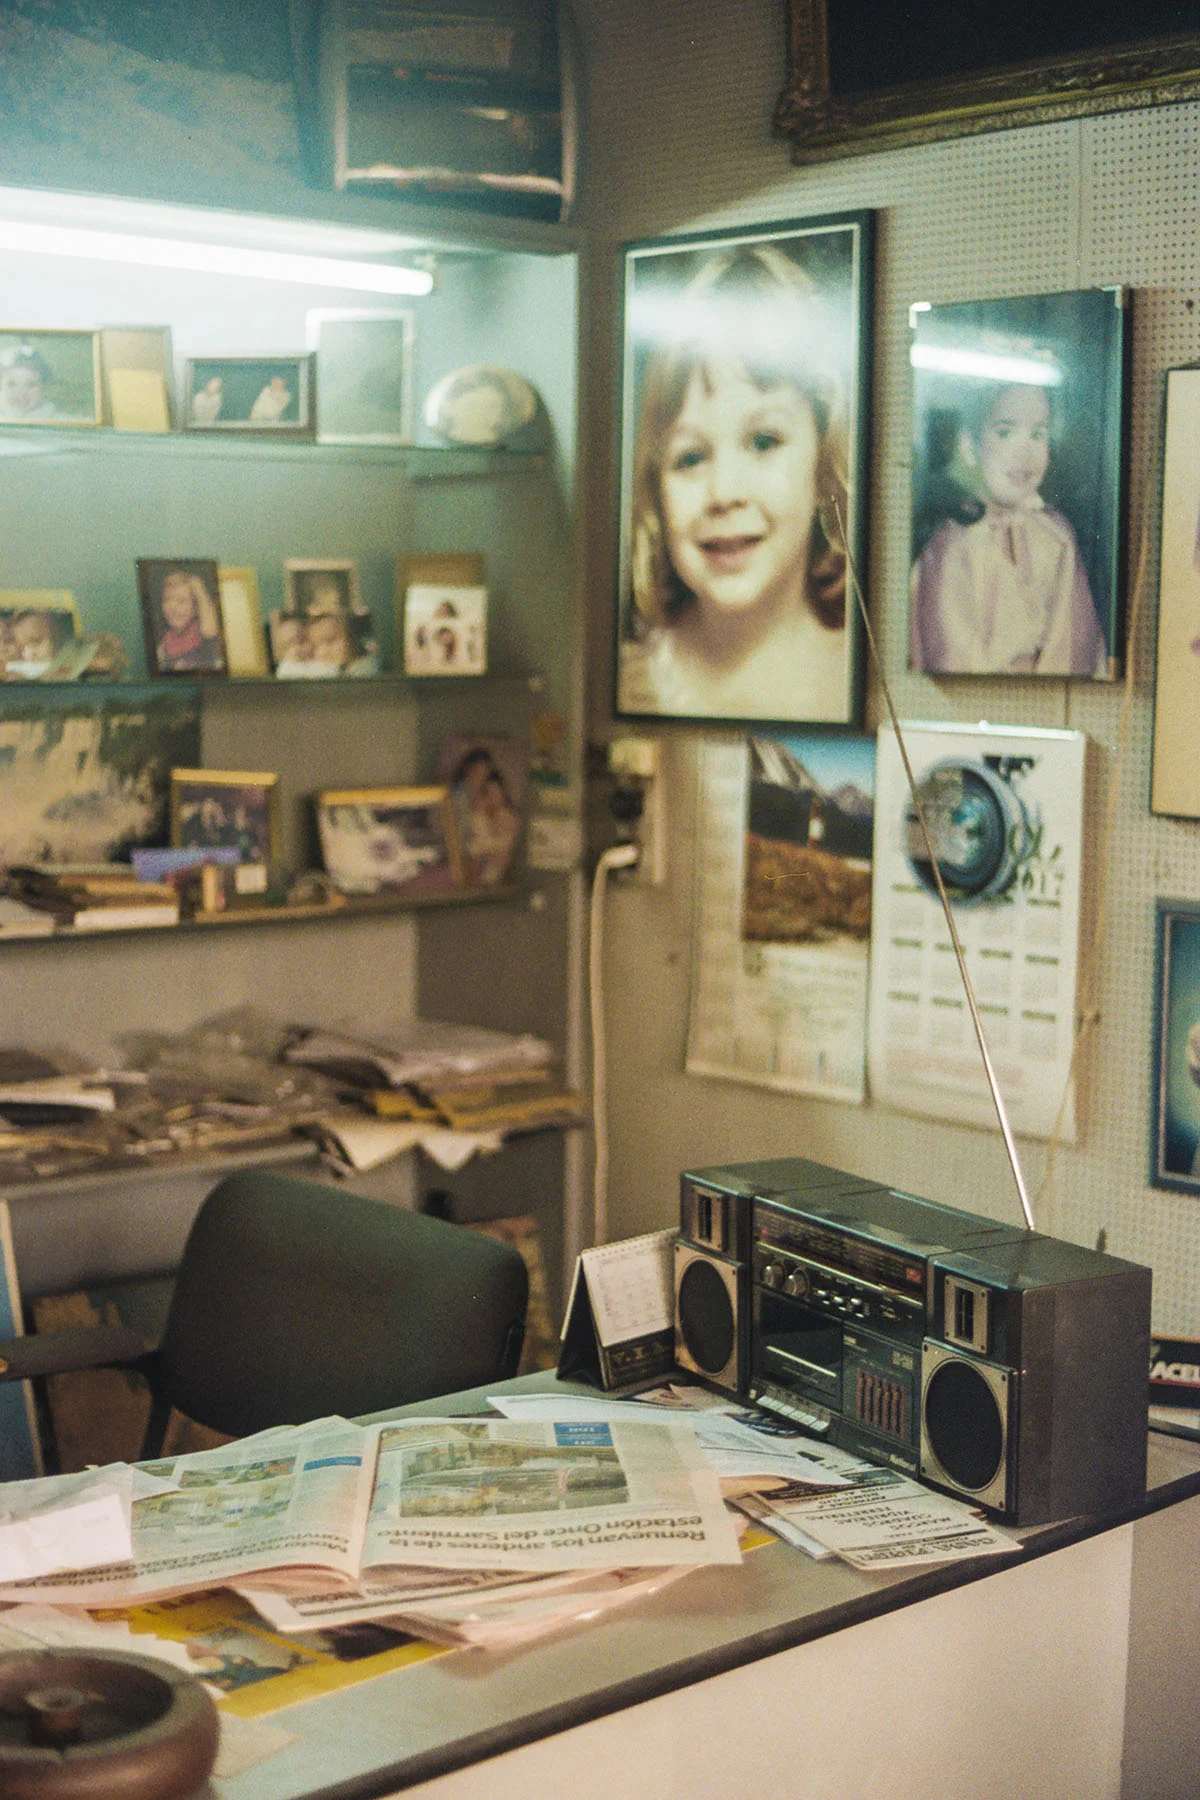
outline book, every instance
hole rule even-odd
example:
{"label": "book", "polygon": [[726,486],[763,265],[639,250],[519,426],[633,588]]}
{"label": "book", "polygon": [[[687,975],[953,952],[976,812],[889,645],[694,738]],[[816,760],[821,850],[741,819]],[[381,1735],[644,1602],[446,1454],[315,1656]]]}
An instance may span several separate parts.
{"label": "book", "polygon": [[55,921],[46,910],[34,907],[12,896],[0,895],[0,937],[43,936],[53,932]]}

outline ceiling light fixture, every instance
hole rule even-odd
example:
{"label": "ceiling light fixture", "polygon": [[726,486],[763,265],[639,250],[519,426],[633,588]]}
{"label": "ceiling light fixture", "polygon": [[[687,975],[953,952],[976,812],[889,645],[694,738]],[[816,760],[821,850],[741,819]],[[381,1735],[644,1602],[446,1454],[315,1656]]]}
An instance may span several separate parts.
{"label": "ceiling light fixture", "polygon": [[381,294],[422,296],[430,293],[435,282],[429,270],[272,250],[257,249],[0,218],[0,249],[259,279],[281,281]]}

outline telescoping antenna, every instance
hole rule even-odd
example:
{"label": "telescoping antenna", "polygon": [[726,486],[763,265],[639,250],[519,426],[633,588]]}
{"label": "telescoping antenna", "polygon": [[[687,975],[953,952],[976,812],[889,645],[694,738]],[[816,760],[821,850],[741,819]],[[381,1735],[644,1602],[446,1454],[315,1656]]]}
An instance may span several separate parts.
{"label": "telescoping antenna", "polygon": [[863,624],[873,665],[878,676],[901,757],[913,805],[949,933],[991,1095],[1027,1229],[1036,1230],[1033,1211],[1023,1174],[1011,1125],[990,1054],[963,951],[920,793],[916,782],[882,660],[873,631],[837,499],[833,497],[828,501],[837,533],[826,531],[831,540],[840,541],[856,604]]}

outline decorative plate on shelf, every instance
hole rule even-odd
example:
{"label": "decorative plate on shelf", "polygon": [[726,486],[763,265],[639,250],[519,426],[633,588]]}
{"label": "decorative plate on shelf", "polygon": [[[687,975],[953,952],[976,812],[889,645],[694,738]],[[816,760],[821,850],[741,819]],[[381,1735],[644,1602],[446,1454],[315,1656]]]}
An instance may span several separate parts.
{"label": "decorative plate on shelf", "polygon": [[508,444],[527,430],[539,411],[539,398],[533,386],[515,371],[479,363],[443,375],[429,392],[424,404],[425,425],[447,442],[463,446],[492,447]]}

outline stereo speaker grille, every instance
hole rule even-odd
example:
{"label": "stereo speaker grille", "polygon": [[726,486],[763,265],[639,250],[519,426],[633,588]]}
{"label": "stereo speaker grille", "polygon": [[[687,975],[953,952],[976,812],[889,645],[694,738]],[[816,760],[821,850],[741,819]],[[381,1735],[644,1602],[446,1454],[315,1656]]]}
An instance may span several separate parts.
{"label": "stereo speaker grille", "polygon": [[925,1343],[922,1356],[921,1475],[1003,1512],[1011,1510],[1008,1489],[1008,1452],[1013,1380],[1008,1370],[963,1356],[960,1352]]}
{"label": "stereo speaker grille", "polygon": [[685,1244],[676,1245],[676,1300],[675,1315],[677,1360],[686,1368],[736,1392],[740,1385],[738,1291],[740,1267],[719,1261]]}

